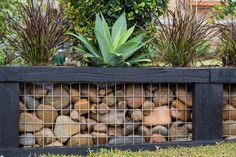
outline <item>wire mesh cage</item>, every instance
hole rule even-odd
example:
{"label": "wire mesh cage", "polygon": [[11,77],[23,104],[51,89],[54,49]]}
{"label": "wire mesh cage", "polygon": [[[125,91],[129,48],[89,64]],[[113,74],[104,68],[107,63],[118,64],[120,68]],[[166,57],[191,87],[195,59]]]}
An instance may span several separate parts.
{"label": "wire mesh cage", "polygon": [[20,110],[19,121],[19,129],[20,135],[19,139],[20,147],[28,148],[29,147],[37,148],[41,147],[72,146],[129,145],[151,143],[159,143],[175,141],[192,141],[192,84],[170,84],[122,83],[78,83],[22,83],[20,86],[20,101],[19,106]]}
{"label": "wire mesh cage", "polygon": [[231,139],[236,137],[236,85],[234,84],[226,84],[228,85],[224,85],[224,92],[223,97],[224,97],[223,117],[223,134],[224,138]]}

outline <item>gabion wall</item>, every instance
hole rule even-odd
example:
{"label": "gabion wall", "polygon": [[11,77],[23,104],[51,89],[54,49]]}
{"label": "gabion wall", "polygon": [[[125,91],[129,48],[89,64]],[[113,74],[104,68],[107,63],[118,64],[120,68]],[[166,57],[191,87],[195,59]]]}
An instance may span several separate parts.
{"label": "gabion wall", "polygon": [[223,134],[226,139],[235,139],[236,137],[236,85],[232,84],[229,84],[224,86],[224,96],[223,119],[224,119],[223,124]]}
{"label": "gabion wall", "polygon": [[[135,84],[113,83],[106,84],[76,83],[67,84],[61,83],[39,83],[35,84],[27,83],[23,83],[20,87],[20,102],[19,129],[20,135],[19,140],[20,146],[26,148],[30,147],[37,148],[41,147],[64,146],[73,146],[110,145],[126,145],[144,143],[161,143],[173,141],[192,141],[192,84]],[[233,119],[226,116],[232,114],[224,111],[224,120]],[[225,109],[229,108],[232,106],[226,105]]]}

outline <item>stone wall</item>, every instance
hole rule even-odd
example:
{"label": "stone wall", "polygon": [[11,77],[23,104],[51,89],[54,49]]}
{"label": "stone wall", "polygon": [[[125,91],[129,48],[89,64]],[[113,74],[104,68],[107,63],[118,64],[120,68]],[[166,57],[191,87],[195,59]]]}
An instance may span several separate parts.
{"label": "stone wall", "polygon": [[103,84],[73,83],[69,84],[55,83],[39,83],[35,84],[25,83],[20,86],[20,103],[19,128],[20,134],[19,141],[21,147],[41,147],[60,146],[101,145],[105,144],[112,145],[129,144],[152,143],[161,143],[171,141],[191,141],[192,137],[192,102],[191,85],[185,84],[123,84],[117,83]]}
{"label": "stone wall", "polygon": [[223,134],[225,138],[230,139],[236,139],[236,86],[234,85],[228,84],[230,85],[225,85],[224,90],[224,96],[223,119],[224,120],[223,125]]}

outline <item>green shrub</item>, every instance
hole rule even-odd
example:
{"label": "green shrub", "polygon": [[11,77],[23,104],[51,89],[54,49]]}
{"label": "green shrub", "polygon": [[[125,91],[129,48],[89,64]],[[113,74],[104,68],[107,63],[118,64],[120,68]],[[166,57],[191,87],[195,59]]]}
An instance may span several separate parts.
{"label": "green shrub", "polygon": [[182,67],[187,66],[192,66],[198,60],[204,59],[212,51],[209,44],[208,40],[217,34],[216,29],[209,24],[207,16],[197,16],[196,12],[191,10],[190,8],[181,6],[177,6],[176,11],[168,10],[165,17],[162,21],[157,18],[156,19],[158,26],[156,37],[156,45],[157,59],[161,62],[171,66],[177,67],[178,66]]}
{"label": "green shrub", "polygon": [[228,16],[231,15],[235,16],[236,14],[236,2],[232,0],[222,0],[219,2],[221,3],[213,7],[213,11],[217,16],[217,18],[223,19]]}
{"label": "green shrub", "polygon": [[6,15],[10,16],[12,18],[17,21],[19,20],[19,14],[16,8],[17,5],[23,1],[24,0],[1,0],[0,3],[0,64],[3,65],[7,65],[12,64],[17,57],[18,57],[16,53],[12,50],[10,45],[6,39],[4,38],[3,37],[7,35],[13,35],[14,33],[13,31],[6,26],[7,20]]}
{"label": "green shrub", "polygon": [[141,62],[147,62],[150,60],[145,59],[145,55],[139,55],[133,58],[135,52],[143,46],[142,40],[144,39],[144,34],[141,34],[129,40],[128,39],[132,34],[136,26],[134,26],[127,30],[127,21],[124,12],[117,20],[112,27],[111,31],[105,19],[102,14],[100,15],[96,14],[96,22],[94,31],[98,45],[96,48],[90,41],[81,34],[75,35],[77,34],[70,33],[79,40],[84,46],[75,46],[74,48],[79,51],[83,53],[85,58],[84,61],[93,66],[111,67],[118,66],[130,66],[135,65]]}
{"label": "green shrub", "polygon": [[8,41],[10,45],[14,50],[14,51],[19,53],[19,54],[25,61],[27,65],[48,65],[52,56],[55,52],[57,47],[64,42],[65,36],[65,32],[67,31],[67,27],[62,24],[63,20],[62,16],[62,12],[57,13],[52,7],[48,0],[44,11],[42,7],[43,4],[41,0],[36,7],[32,0],[27,0],[27,3],[20,3],[18,9],[19,14],[20,12],[20,20],[16,20],[7,14],[5,19],[8,19],[7,24],[8,28],[13,31],[13,35],[4,35],[4,38]]}
{"label": "green shrub", "polygon": [[130,27],[135,24],[142,29],[146,27],[152,20],[152,14],[158,15],[158,16],[162,15],[166,8],[167,8],[167,4],[169,0],[88,0],[60,0],[62,5],[66,12],[67,17],[72,25],[72,30],[75,30],[77,32],[90,34],[90,33],[94,26],[95,15],[98,13],[102,13],[105,18],[106,18],[109,25],[114,23],[121,13],[125,11],[127,13],[128,21],[128,26]]}

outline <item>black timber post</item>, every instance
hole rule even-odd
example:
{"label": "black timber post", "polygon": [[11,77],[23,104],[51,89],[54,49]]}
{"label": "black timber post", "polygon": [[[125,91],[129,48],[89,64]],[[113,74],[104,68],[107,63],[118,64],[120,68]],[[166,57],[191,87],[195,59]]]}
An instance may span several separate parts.
{"label": "black timber post", "polygon": [[[18,127],[19,119],[18,121],[19,113],[19,83],[11,82],[0,82],[0,147],[1,149],[10,148],[16,148],[20,145],[18,145],[19,131]],[[0,154],[0,156],[2,155],[4,154]]]}
{"label": "black timber post", "polygon": [[193,140],[218,140],[222,139],[222,135],[223,129],[222,130],[223,122],[223,84],[205,83],[196,83],[194,87],[193,96]]}

